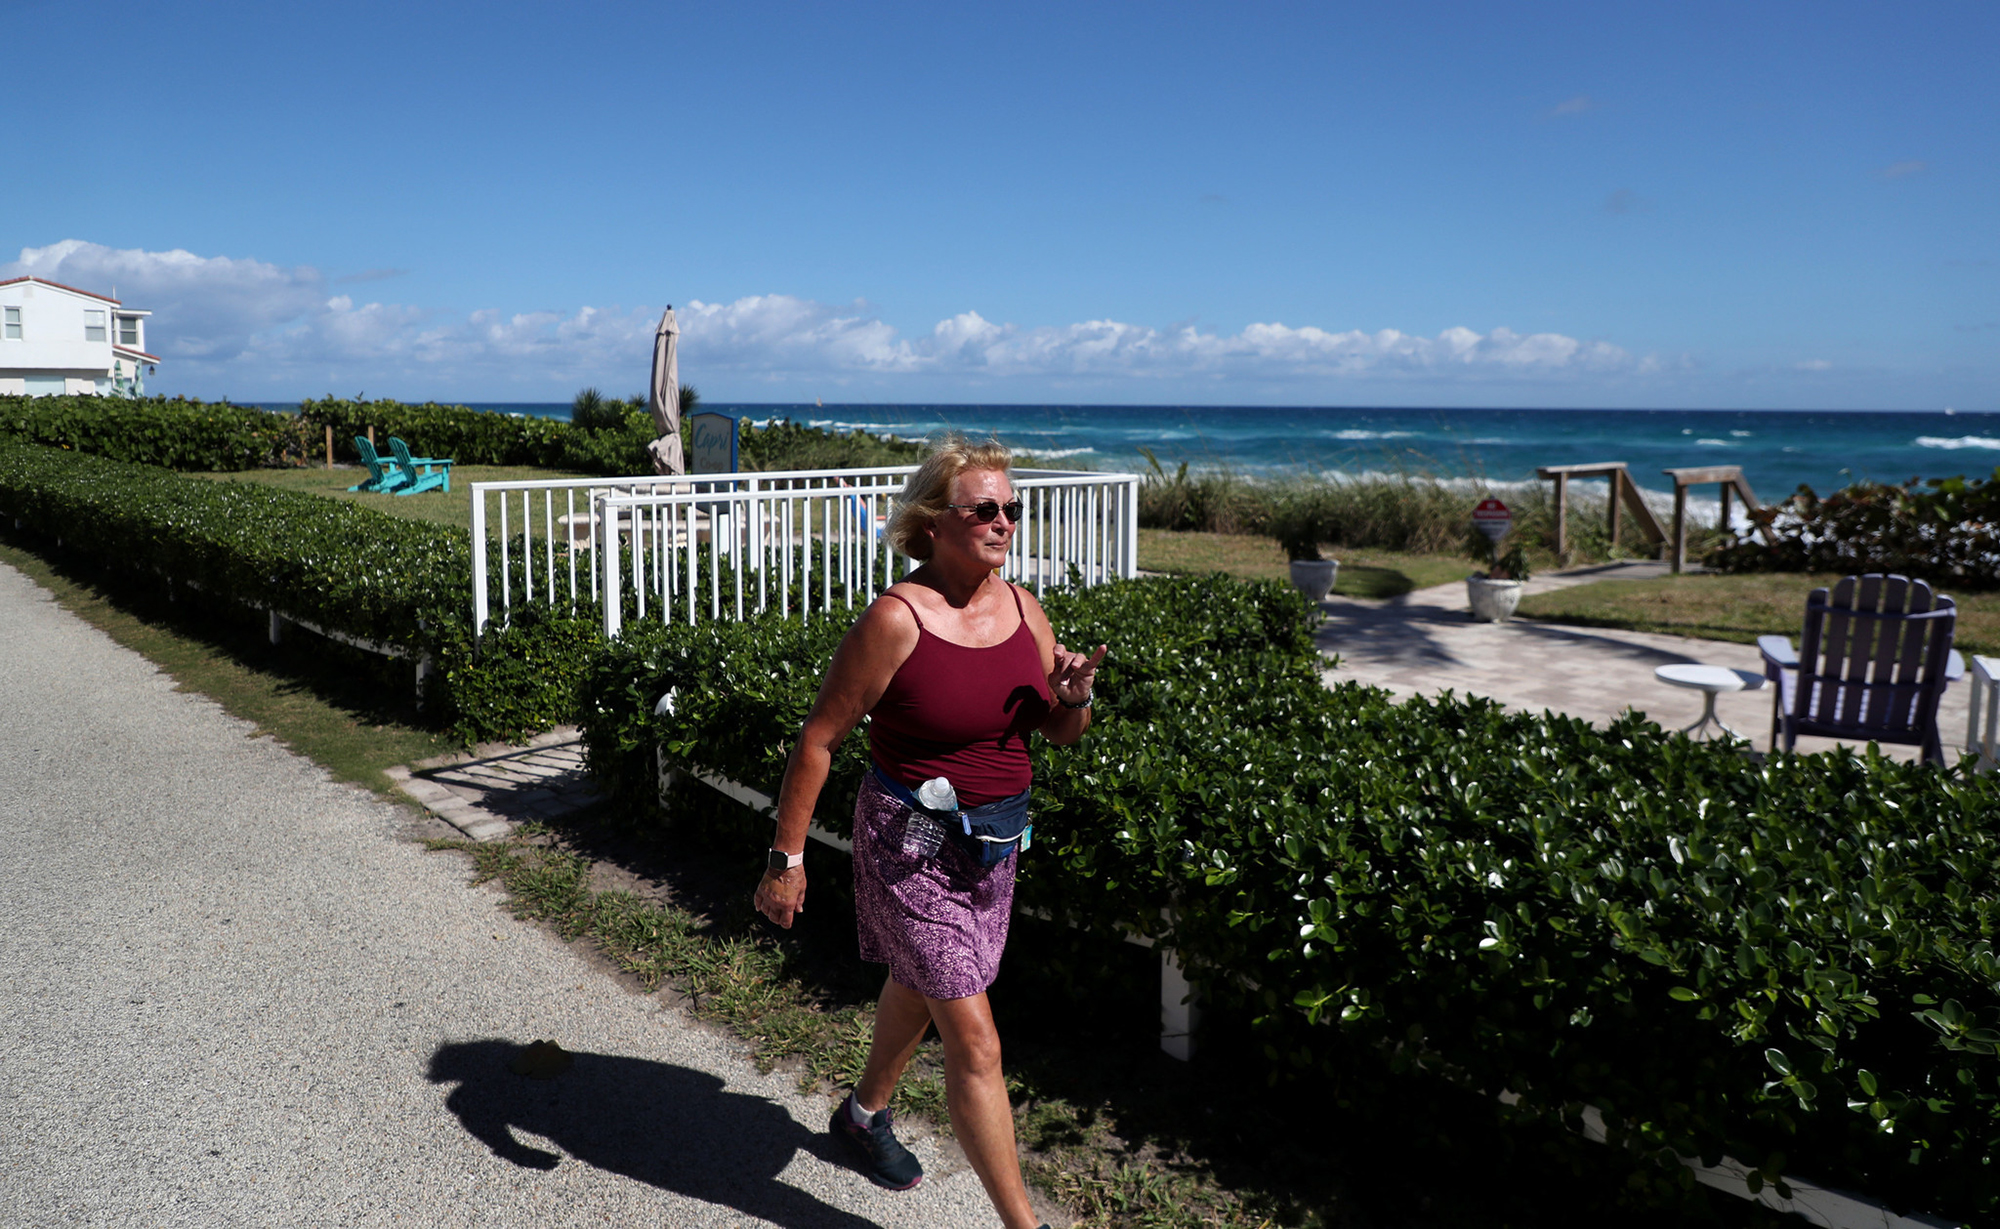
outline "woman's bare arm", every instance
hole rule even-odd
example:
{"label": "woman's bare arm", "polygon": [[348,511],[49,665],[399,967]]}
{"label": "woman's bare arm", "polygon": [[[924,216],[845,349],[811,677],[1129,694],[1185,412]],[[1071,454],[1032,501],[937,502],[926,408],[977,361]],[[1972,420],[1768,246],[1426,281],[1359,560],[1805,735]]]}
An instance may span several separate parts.
{"label": "woman's bare arm", "polygon": [[[909,608],[895,598],[881,597],[868,608],[840,644],[788,760],[779,795],[773,848],[789,853],[803,852],[816,803],[829,774],[833,755],[863,717],[878,703],[894,674],[914,649],[919,628]],[[803,911],[806,883],[803,867],[780,872],[767,871],[759,882],[755,905],[772,921],[788,929],[795,913]]]}

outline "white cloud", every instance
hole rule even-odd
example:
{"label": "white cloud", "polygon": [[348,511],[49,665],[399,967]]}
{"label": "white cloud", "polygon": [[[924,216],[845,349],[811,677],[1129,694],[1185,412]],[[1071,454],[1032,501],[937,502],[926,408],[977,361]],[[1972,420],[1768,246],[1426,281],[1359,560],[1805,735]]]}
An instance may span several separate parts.
{"label": "white cloud", "polygon": [[1560,117],[1583,114],[1596,109],[1600,105],[1588,95],[1578,95],[1566,100],[1552,108],[1547,114],[1552,117]]}
{"label": "white cloud", "polygon": [[[758,390],[829,382],[895,396],[898,389],[984,387],[998,380],[1045,387],[1081,382],[1107,387],[1237,379],[1273,384],[1411,380],[1454,383],[1585,378],[1659,371],[1656,357],[1636,358],[1616,345],[1555,334],[1449,328],[1432,338],[1391,329],[1335,331],[1263,321],[1226,335],[1187,324],[1164,329],[1107,319],[1031,327],[990,321],[971,309],[936,323],[928,332],[906,337],[863,301],[837,306],[785,295],[755,295],[720,304],[694,300],[679,306],[685,377],[754,400]],[[114,284],[126,303],[153,311],[148,342],[169,361],[166,386],[253,398],[365,389],[478,400],[562,396],[584,384],[641,386],[649,360],[658,307],[580,308],[570,311],[445,313],[335,293],[312,267],[284,268],[255,260],[124,250],[71,240],[23,252],[0,276],[30,273],[104,293]]]}
{"label": "white cloud", "polygon": [[240,355],[252,334],[297,318],[324,297],[323,281],[317,270],[305,266],[289,270],[255,260],[197,256],[182,249],[162,252],[114,249],[74,239],[39,248],[23,248],[18,261],[0,267],[0,277],[34,275],[99,293],[112,294],[134,307],[155,311],[158,325],[148,325],[148,343],[165,356],[221,361]]}

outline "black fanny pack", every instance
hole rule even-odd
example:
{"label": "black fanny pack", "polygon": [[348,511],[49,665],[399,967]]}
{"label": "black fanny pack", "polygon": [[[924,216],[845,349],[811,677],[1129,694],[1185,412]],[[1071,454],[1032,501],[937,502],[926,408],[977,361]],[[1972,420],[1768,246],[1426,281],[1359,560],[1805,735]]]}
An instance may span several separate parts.
{"label": "black fanny pack", "polygon": [[876,781],[907,808],[933,817],[943,825],[950,838],[981,866],[990,867],[1032,846],[1032,827],[1029,806],[1032,790],[1025,790],[1015,795],[973,808],[947,811],[925,807],[910,789],[890,776],[878,765],[872,770]]}

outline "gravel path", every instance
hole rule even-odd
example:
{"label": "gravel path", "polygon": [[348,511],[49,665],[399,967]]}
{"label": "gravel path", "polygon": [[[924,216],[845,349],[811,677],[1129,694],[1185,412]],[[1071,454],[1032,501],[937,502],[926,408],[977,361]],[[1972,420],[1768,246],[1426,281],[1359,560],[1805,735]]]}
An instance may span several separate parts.
{"label": "gravel path", "polygon": [[[0,564],[0,1118],[0,1220],[9,1225],[352,1225],[989,1226],[996,1220],[957,1151],[930,1138],[911,1139],[931,1175],[914,1193],[881,1193],[840,1164],[823,1134],[829,1101],[795,1093],[789,1075],[759,1076],[739,1045],[600,972],[537,927],[510,919],[493,891],[469,888],[462,858],[423,852],[411,839],[415,816],[325,775],[71,616],[17,571]],[[574,1070],[549,1082],[527,1080],[505,1069],[519,1044],[549,1036],[577,1055]]]}

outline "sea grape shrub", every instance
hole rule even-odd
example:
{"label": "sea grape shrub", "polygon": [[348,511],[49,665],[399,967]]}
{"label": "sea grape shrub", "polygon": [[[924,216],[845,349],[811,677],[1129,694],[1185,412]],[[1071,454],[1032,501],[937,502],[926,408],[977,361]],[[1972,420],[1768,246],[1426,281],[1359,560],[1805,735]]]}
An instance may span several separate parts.
{"label": "sea grape shrub", "polygon": [[917,464],[925,453],[925,444],[856,430],[842,432],[814,427],[783,417],[759,423],[746,418],[739,420],[738,458],[741,470],[759,472],[807,469],[838,469]]}
{"label": "sea grape shrub", "polygon": [[[1636,715],[1602,729],[1563,716],[1510,714],[1486,700],[1449,698],[1393,703],[1380,690],[1323,686],[1304,604],[1286,589],[1206,579],[1120,583],[1044,599],[1066,642],[1111,644],[1089,738],[1038,753],[1036,845],[1019,869],[1022,904],[1101,931],[1140,930],[1174,949],[1213,1005],[1251,1020],[1274,1078],[1315,1071],[1370,1096],[1369,1071],[1416,1068],[1472,1088],[1518,1094],[1517,1114],[1574,1119],[1586,1103],[1603,1109],[1615,1142],[1647,1154],[1739,1157],[1774,1179],[1786,1172],[1830,1179],[1902,1204],[1971,1217],[2000,1213],[2000,1187],[1984,1162],[2000,1145],[2000,965],[1991,938],[2000,908],[2000,781],[1844,752],[1750,762],[1733,749],[1674,738]],[[654,747],[671,763],[776,790],[783,759],[843,626],[770,623],[657,630],[607,650],[592,674],[584,730],[595,770],[620,782],[622,796],[650,806]],[[842,751],[821,821],[842,829],[865,758],[859,734]],[[666,684],[677,688],[672,711],[653,713]]]}
{"label": "sea grape shrub", "polygon": [[58,449],[101,456],[113,460],[186,471],[236,471],[250,468],[305,465],[314,449],[317,430],[294,415],[223,402],[204,402],[176,397],[126,398],[89,396],[0,396],[0,434]]}
{"label": "sea grape shrub", "polygon": [[1768,544],[1749,534],[1727,543],[1706,557],[1707,565],[1727,572],[1767,572],[1896,573],[1963,590],[2000,589],[2000,468],[1988,479],[1947,478],[1913,479],[1900,486],[1870,482],[1856,483],[1821,499],[1806,485],[1782,502],[1748,514],[1772,539]]}
{"label": "sea grape shrub", "polygon": [[[467,532],[394,517],[357,504],[248,484],[218,482],[37,445],[0,434],[0,511],[5,524],[45,548],[55,543],[141,585],[156,586],[164,577],[218,604],[271,608],[337,632],[430,654],[437,667],[429,711],[467,741],[516,735],[569,720],[583,658],[598,642],[596,610],[587,603],[560,613],[523,612],[509,628],[495,628],[476,653],[471,628],[470,550]],[[516,589],[525,584],[528,561],[518,539],[510,555]]]}
{"label": "sea grape shrub", "polygon": [[[180,398],[46,397],[0,396],[0,435],[120,461],[197,472],[308,465],[324,457],[326,431],[332,430],[334,459],[351,464],[360,461],[354,438],[370,434],[383,449],[391,435],[405,440],[417,454],[451,458],[457,464],[532,467],[610,477],[652,474],[647,448],[656,432],[643,399],[599,399],[579,423],[437,403],[409,404],[391,400],[307,399],[297,414]],[[740,462],[748,471],[913,464],[923,455],[923,444],[855,432],[836,432],[781,419],[765,424],[741,422]]]}
{"label": "sea grape shrub", "polygon": [[547,418],[475,410],[465,406],[434,403],[408,404],[390,400],[355,400],[331,398],[302,400],[299,415],[307,422],[334,430],[336,457],[358,461],[353,438],[373,432],[379,450],[391,435],[405,440],[416,454],[448,458],[465,465],[554,466],[556,453],[574,430],[568,422]]}

